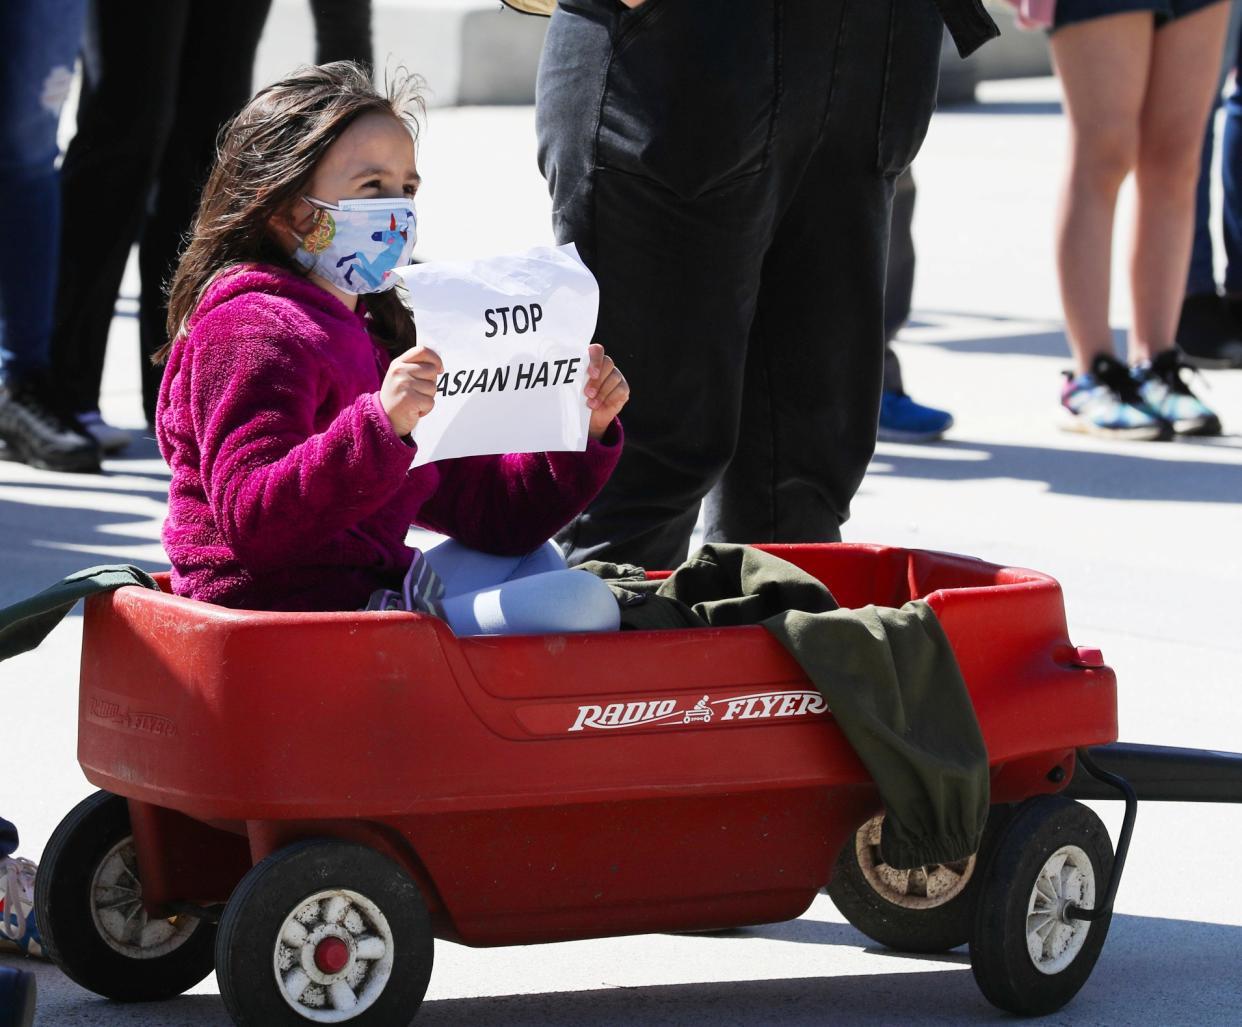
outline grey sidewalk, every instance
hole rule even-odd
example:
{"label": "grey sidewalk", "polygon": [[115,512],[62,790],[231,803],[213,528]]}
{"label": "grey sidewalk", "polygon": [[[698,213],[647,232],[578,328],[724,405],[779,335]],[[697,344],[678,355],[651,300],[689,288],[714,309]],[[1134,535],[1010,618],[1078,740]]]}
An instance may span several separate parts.
{"label": "grey sidewalk", "polygon": [[[1074,642],[1101,647],[1120,678],[1122,735],[1126,740],[1242,750],[1242,602],[1242,371],[1203,375],[1229,436],[1199,443],[1109,445],[1056,431],[1058,370],[1067,364],[1052,267],[1051,212],[1064,146],[1064,126],[1050,81],[984,85],[986,104],[939,113],[918,164],[916,321],[899,344],[911,394],[954,410],[958,427],[938,446],[880,445],[846,528],[846,538],[955,551],[1048,572],[1062,580]],[[1002,1022],[978,995],[960,954],[922,960],[877,953],[822,898],[802,920],[710,937],[659,936],[483,952],[441,943],[423,1024],[812,1024]],[[1095,973],[1077,1001],[1050,1023],[1234,1024],[1242,1004],[1237,968],[1242,928],[1234,846],[1242,845],[1242,809],[1153,804],[1142,808],[1110,938]],[[153,445],[145,441],[101,478],[54,475],[0,463],[0,604],[30,593],[72,569],[117,559],[162,567],[158,536],[167,477]],[[516,250],[550,240],[547,196],[534,165],[533,112],[520,107],[433,110],[421,150],[420,253],[430,259]],[[0,666],[6,763],[0,810],[22,827],[25,853],[36,856],[58,819],[88,788],[73,758],[80,617],[72,617],[37,652]],[[154,1007],[128,1008],[103,1003],[41,967],[42,1024],[221,1024],[225,1019],[211,978],[191,997]],[[126,300],[115,323],[105,382],[105,414],[123,424],[138,425],[136,325]],[[1113,323],[1128,319],[1120,252]],[[1100,807],[1115,830],[1119,810]]]}

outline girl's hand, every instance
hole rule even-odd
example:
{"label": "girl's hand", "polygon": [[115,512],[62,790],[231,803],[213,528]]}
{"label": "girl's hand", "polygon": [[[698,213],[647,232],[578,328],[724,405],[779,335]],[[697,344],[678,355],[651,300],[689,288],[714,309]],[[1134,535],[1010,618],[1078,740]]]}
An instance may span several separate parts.
{"label": "girl's hand", "polygon": [[611,358],[606,355],[602,345],[593,342],[588,349],[589,359],[586,385],[584,391],[588,406],[592,411],[589,427],[590,438],[598,441],[629,399],[630,392],[629,385]]}
{"label": "girl's hand", "polygon": [[443,369],[441,358],[432,350],[423,346],[416,346],[403,353],[391,362],[380,389],[380,403],[397,434],[403,438],[412,432],[421,418],[431,411],[435,401],[437,380]]}

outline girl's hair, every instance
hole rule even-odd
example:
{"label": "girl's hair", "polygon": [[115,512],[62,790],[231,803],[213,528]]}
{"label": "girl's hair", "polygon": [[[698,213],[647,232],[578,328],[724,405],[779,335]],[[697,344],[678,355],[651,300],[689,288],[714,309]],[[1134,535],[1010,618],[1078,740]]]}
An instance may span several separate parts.
{"label": "girl's hair", "polygon": [[[243,262],[264,262],[304,273],[273,237],[268,223],[302,196],[323,154],[361,114],[387,112],[404,123],[417,140],[419,115],[425,112],[420,79],[401,70],[385,83],[384,94],[377,91],[363,67],[343,61],[298,70],[259,92],[221,132],[216,162],[204,187],[187,245],[169,287],[167,329],[170,341],[184,332],[188,319],[212,279],[225,268]],[[372,333],[395,355],[416,344],[415,328],[409,314],[394,290],[365,296]],[[152,361],[162,364],[171,348],[171,341],[155,353]]]}

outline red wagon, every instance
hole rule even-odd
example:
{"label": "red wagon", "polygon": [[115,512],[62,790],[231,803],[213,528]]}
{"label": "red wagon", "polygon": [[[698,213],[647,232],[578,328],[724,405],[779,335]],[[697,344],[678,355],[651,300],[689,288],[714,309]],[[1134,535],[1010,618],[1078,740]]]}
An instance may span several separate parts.
{"label": "red wagon", "polygon": [[706,930],[797,918],[826,884],[849,920],[883,943],[924,950],[970,943],[975,976],[988,999],[1014,1012],[1046,1012],[1068,1001],[1089,975],[1107,929],[1114,852],[1094,813],[1063,795],[1084,749],[1116,738],[1116,680],[1097,652],[1070,644],[1058,583],[1042,574],[944,554],[864,545],[765,546],[823,581],[845,608],[925,598],[938,614],[962,668],[989,749],[993,810],[980,854],[958,864],[902,873],[884,865],[878,849],[880,802],[874,785],[801,668],[762,627],[577,635],[458,638],[438,619],[402,612],[291,614],[235,611],[134,587],[89,600],[85,618],[79,716],[79,762],[99,791],[69,814],[51,838],[38,876],[36,908],[47,948],[65,972],[92,991],[121,1000],[172,997],[215,970],[226,1007],[237,1024],[404,1024],[414,1016],[431,974],[433,936],[485,947],[657,931]]}

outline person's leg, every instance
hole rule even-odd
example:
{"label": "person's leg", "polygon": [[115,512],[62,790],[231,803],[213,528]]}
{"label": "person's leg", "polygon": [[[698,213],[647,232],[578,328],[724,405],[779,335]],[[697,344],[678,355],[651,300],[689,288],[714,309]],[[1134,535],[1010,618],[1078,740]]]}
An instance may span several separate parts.
{"label": "person's leg", "polygon": [[74,412],[97,411],[105,352],[118,290],[131,247],[139,235],[152,182],[174,114],[176,72],[180,62],[190,0],[175,0],[138,6],[106,0],[95,0],[88,14],[77,128],[62,165],[63,226],[56,319],[52,340],[52,373]]}
{"label": "person's leg", "polygon": [[905,392],[900,360],[891,343],[910,316],[914,283],[915,257],[912,233],[912,223],[917,192],[911,168],[898,177],[894,194],[885,283],[884,332],[885,341],[881,399],[878,420],[877,439],[881,441],[904,442],[927,442],[940,438],[953,424],[953,417],[948,411],[918,403]]}
{"label": "person's leg", "polygon": [[372,0],[309,0],[315,28],[316,63],[321,64],[342,60],[350,60],[364,65],[370,70],[373,66],[372,41]]}
{"label": "person's leg", "polygon": [[1228,5],[1220,1],[1168,22],[1156,33],[1147,92],[1141,117],[1139,152],[1136,172],[1137,204],[1131,272],[1134,319],[1130,348],[1140,392],[1145,402],[1171,424],[1178,434],[1213,435],[1221,432],[1220,420],[1190,389],[1182,377],[1183,358],[1173,343],[1193,235],[1194,188],[1198,172],[1199,140],[1210,108],[1229,10]]}
{"label": "person's leg", "polygon": [[558,570],[514,579],[498,585],[442,599],[443,617],[457,635],[533,634],[614,631],[620,627],[620,610],[614,595],[601,578],[582,570]]}
{"label": "person's leg", "polygon": [[567,569],[567,564],[558,547],[550,541],[529,553],[515,556],[506,556],[484,553],[468,547],[453,539],[448,539],[423,553],[424,558],[440,580],[448,597],[487,588],[518,578]]}
{"label": "person's leg", "polygon": [[0,376],[30,376],[47,371],[60,226],[57,129],[61,107],[71,85],[81,31],[83,0],[12,0],[0,7],[0,108],[0,282]]}
{"label": "person's leg", "polygon": [[1213,116],[1220,103],[1220,98],[1218,94],[1204,132],[1195,195],[1193,237],[1190,264],[1185,291],[1187,298],[1199,296],[1216,296],[1217,290],[1213,254],[1213,246],[1210,228],[1212,167],[1215,136],[1215,120]]}
{"label": "person's leg", "polygon": [[597,335],[624,371],[633,391],[625,412],[626,443],[619,466],[589,508],[558,537],[571,564],[596,558],[666,569],[684,561],[700,502],[734,453],[749,332],[758,288],[760,260],[769,243],[773,199],[765,162],[774,108],[774,21],[769,4],[731,3],[726,13],[710,0],[649,5],[630,12],[585,0],[568,0],[552,17],[541,63],[536,102],[541,166],[550,184],[558,242],[574,241],[601,285]]}
{"label": "person's leg", "polygon": [[[1242,77],[1235,72],[1225,106],[1225,121],[1222,140],[1221,171],[1223,189],[1222,224],[1226,257],[1226,267],[1224,281],[1225,293],[1242,308]],[[1236,28],[1228,45],[1232,48],[1234,69],[1242,60],[1242,18],[1235,14]],[[1235,10],[1242,10],[1241,2],[1236,4]]]}
{"label": "person's leg", "polygon": [[[943,22],[933,0],[901,0],[900,9],[879,0],[844,10],[843,47],[831,49],[839,26],[830,19],[834,5],[784,5],[782,62],[785,83],[775,170],[784,204],[780,224],[763,264],[760,295],[750,337],[739,443],[733,461],[704,506],[705,540],[731,543],[836,541],[874,449],[881,392],[884,333],[885,271],[894,182],[917,153],[934,107]],[[826,113],[817,102],[819,89],[829,99]]]}
{"label": "person's leg", "polygon": [[1219,2],[1167,23],[1155,33],[1140,118],[1136,171],[1137,207],[1130,268],[1131,299],[1134,313],[1130,344],[1131,363],[1138,363],[1172,347],[1189,263],[1194,229],[1195,194],[1203,133],[1211,103],[1229,10],[1227,4]]}
{"label": "person's leg", "polygon": [[884,320],[884,336],[886,343],[884,391],[903,391],[895,355],[890,362],[891,349],[888,345],[910,317],[914,284],[916,260],[912,232],[912,226],[917,194],[916,184],[911,169],[907,169],[897,179],[893,198],[885,281]]}
{"label": "person's leg", "polygon": [[144,414],[152,425],[163,367],[152,364],[151,356],[168,342],[166,288],[176,268],[183,240],[190,227],[203,186],[213,164],[218,131],[250,98],[255,54],[270,6],[270,0],[200,0],[192,4],[184,29],[184,51],[175,82],[177,115],[164,145],[139,246],[141,297],[139,313],[141,377]]}
{"label": "person's leg", "polygon": [[1097,356],[1114,354],[1108,315],[1115,206],[1121,183],[1134,165],[1138,153],[1139,121],[1146,89],[1154,29],[1152,13],[1139,11],[1079,21],[1056,30],[1051,37],[1052,56],[1062,85],[1070,131],[1070,159],[1062,187],[1057,226],[1057,265],[1068,339],[1079,372],[1088,372]]}
{"label": "person's leg", "polygon": [[83,0],[17,0],[0,5],[0,156],[0,320],[0,457],[52,470],[98,472],[98,447],[62,409],[61,397],[50,381],[50,355],[60,231],[60,185],[56,165],[58,116],[73,79],[73,68],[80,42],[83,11]]}

